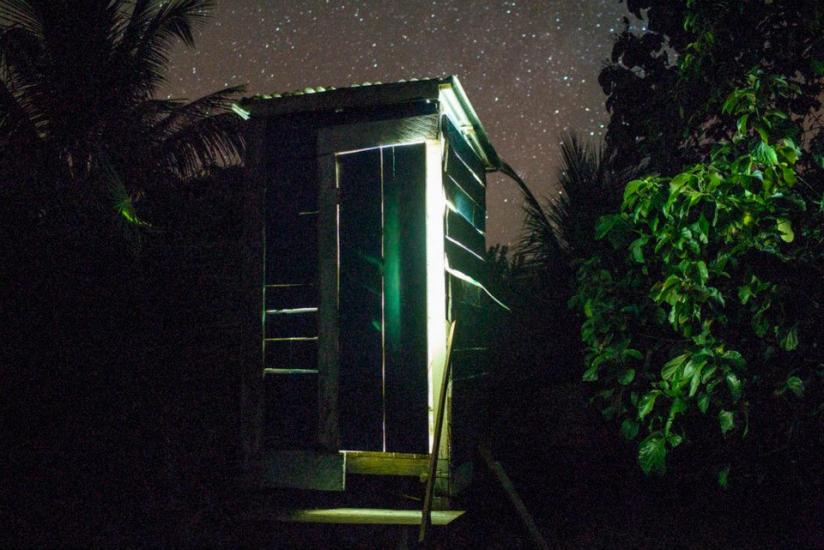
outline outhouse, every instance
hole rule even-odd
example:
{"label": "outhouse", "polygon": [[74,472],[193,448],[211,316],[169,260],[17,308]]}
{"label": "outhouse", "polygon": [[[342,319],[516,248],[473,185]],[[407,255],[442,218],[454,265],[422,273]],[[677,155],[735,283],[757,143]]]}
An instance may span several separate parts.
{"label": "outhouse", "polygon": [[457,321],[451,355],[451,374],[438,467],[438,489],[443,496],[456,493],[471,475],[472,452],[484,422],[488,309],[495,301],[488,291],[485,246],[486,174],[501,163],[456,76],[382,84],[365,84],[339,89],[309,88],[299,92],[249,98],[235,105],[235,111],[247,120],[247,170],[252,189],[260,189],[259,327],[256,356],[244,373],[243,423],[247,466],[262,486],[345,491],[347,475],[417,475],[423,472],[433,444],[435,420],[446,358],[448,322]]}

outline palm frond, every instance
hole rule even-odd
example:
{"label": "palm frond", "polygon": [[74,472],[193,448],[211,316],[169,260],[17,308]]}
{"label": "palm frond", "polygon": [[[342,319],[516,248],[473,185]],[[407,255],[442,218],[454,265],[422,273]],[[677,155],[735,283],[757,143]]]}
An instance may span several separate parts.
{"label": "palm frond", "polygon": [[156,29],[155,36],[162,40],[173,37],[182,40],[187,47],[194,47],[194,38],[192,32],[194,23],[207,16],[213,8],[214,4],[213,0],[177,0],[165,4],[158,12],[158,22]]}
{"label": "palm frond", "polygon": [[540,262],[544,258],[555,256],[561,250],[554,233],[552,224],[544,208],[522,179],[507,163],[502,164],[501,171],[515,181],[524,198],[524,210],[526,215],[519,245],[516,253],[524,264],[530,264],[534,262]]}
{"label": "palm frond", "polygon": [[0,73],[0,128],[6,136],[18,142],[29,143],[36,141],[38,136],[36,124],[25,102],[25,94],[14,93],[7,83],[6,79]]}
{"label": "palm frond", "polygon": [[613,156],[603,145],[588,145],[574,134],[569,134],[562,140],[561,153],[562,161],[557,180],[559,194],[541,205],[534,201],[527,201],[525,205],[525,230],[517,252],[529,259],[533,265],[546,267],[560,262],[570,267],[578,260],[588,256],[595,246],[595,224],[599,217],[618,208],[623,187],[638,171],[641,167],[619,170],[614,169]]}
{"label": "palm frond", "polygon": [[235,96],[245,91],[245,86],[240,85],[226,88],[202,97],[189,103],[183,104],[167,100],[167,104],[174,106],[163,121],[154,126],[153,130],[160,136],[165,136],[176,131],[182,126],[207,117],[228,112],[231,108]]}
{"label": "palm frond", "polygon": [[244,142],[240,129],[242,121],[232,114],[222,114],[198,119],[185,126],[179,128],[159,145],[156,156],[169,172],[183,178],[192,178],[213,165],[229,165],[238,162],[243,152]]}
{"label": "palm frond", "polygon": [[14,27],[21,28],[35,35],[42,36],[42,23],[32,2],[25,0],[5,0],[0,5],[0,28],[8,29]]}
{"label": "palm frond", "polygon": [[134,31],[140,35],[134,46],[129,45],[132,71],[143,84],[143,88],[150,92],[165,80],[165,69],[169,61],[169,53],[176,41],[180,40],[190,48],[194,45],[193,27],[195,23],[207,16],[211,11],[213,4],[212,0],[174,0],[158,5],[157,0],[153,0],[149,5],[141,5],[141,11],[133,11]]}

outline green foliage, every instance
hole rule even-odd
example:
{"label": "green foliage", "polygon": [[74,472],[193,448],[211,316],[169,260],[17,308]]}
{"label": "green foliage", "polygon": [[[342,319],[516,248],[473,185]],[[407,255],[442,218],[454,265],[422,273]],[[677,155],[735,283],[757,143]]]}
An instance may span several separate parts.
{"label": "green foliage", "polygon": [[[705,160],[671,177],[647,176],[627,184],[620,213],[602,217],[597,225],[596,236],[609,242],[621,260],[612,263],[603,253],[590,258],[578,272],[578,292],[570,302],[583,313],[582,337],[586,347],[585,381],[596,383],[602,390],[596,398],[606,418],[619,420],[625,438],[640,438],[638,462],[645,473],[665,473],[667,454],[683,442],[710,439],[710,447],[723,448],[731,438],[747,438],[751,421],[787,391],[792,400],[809,399],[803,413],[787,400],[792,413],[774,419],[776,424],[787,418],[795,427],[781,426],[780,433],[822,421],[821,385],[824,369],[821,353],[821,270],[824,259],[824,203],[798,166],[805,153],[799,145],[799,127],[776,106],[801,94],[799,88],[784,77],[753,71],[747,76],[746,85],[732,92],[723,104],[723,115],[736,118],[735,134],[717,143]],[[718,459],[719,483],[726,484],[729,469]],[[709,418],[715,418],[715,429],[707,430]],[[817,387],[812,398],[809,386]]]}

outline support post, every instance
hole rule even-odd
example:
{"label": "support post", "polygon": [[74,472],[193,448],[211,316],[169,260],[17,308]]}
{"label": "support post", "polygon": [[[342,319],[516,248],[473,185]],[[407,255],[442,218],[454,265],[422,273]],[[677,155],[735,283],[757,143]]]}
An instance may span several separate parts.
{"label": "support post", "polygon": [[452,321],[448,327],[447,346],[443,371],[443,377],[440,389],[435,425],[434,439],[430,457],[429,469],[423,505],[423,509],[419,534],[419,542],[425,542],[431,522],[432,501],[437,470],[440,443],[443,426],[448,384],[450,378],[451,352],[456,321]]}
{"label": "support post", "polygon": [[336,452],[340,449],[339,400],[339,214],[337,160],[334,154],[324,154],[318,158],[319,170],[319,208],[318,231],[320,305],[319,309],[318,372],[319,409],[318,442],[326,451]]}

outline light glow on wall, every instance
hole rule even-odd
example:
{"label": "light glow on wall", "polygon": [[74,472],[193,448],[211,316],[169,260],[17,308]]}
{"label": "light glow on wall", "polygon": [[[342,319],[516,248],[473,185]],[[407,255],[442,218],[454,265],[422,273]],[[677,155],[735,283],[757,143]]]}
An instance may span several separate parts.
{"label": "light glow on wall", "polygon": [[426,230],[427,315],[428,407],[428,421],[429,449],[431,453],[434,438],[435,420],[437,398],[442,390],[441,385],[446,358],[446,338],[447,334],[444,236],[444,218],[446,211],[446,199],[443,187],[443,174],[441,162],[443,155],[443,143],[439,140],[426,140],[426,216],[425,220]]}

